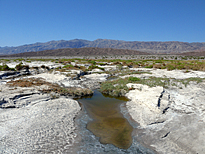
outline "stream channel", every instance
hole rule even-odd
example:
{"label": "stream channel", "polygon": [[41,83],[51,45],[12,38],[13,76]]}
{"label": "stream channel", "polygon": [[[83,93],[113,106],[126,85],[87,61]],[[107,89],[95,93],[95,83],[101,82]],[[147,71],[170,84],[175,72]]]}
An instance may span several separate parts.
{"label": "stream channel", "polygon": [[74,144],[73,148],[71,148],[71,152],[78,153],[141,153],[145,153],[150,154],[154,152],[144,147],[137,142],[136,137],[133,137],[133,124],[127,120],[126,115],[127,114],[123,105],[128,100],[124,97],[111,97],[107,95],[102,94],[96,89],[93,96],[88,97],[84,97],[76,100],[81,104],[82,110],[79,116],[75,119],[77,127],[77,131],[78,135],[75,143]]}

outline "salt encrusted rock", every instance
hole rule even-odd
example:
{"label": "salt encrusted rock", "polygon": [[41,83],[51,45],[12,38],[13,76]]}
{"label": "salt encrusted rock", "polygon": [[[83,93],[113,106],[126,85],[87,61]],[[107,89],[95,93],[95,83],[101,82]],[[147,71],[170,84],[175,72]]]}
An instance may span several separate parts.
{"label": "salt encrusted rock", "polygon": [[168,71],[165,69],[155,69],[139,68],[130,68],[130,70],[139,71],[139,73],[142,72],[148,72],[151,74],[135,74],[123,76],[121,77],[123,78],[131,76],[142,78],[147,77],[153,76],[154,77],[171,78],[180,79],[184,79],[193,77],[204,78],[205,78],[205,72],[203,71],[194,71],[190,70],[190,72],[186,73],[184,73],[184,70],[176,70]]}
{"label": "salt encrusted rock", "polygon": [[[150,88],[146,85],[136,84],[129,84],[126,86],[136,88],[135,90],[131,90],[128,94],[125,95],[132,100],[126,104],[129,111],[135,121],[139,122],[141,127],[145,127],[149,124],[154,122],[158,117],[159,116],[161,111],[158,106],[159,100],[160,97],[163,92],[163,87],[158,87],[160,86]],[[141,111],[140,113],[136,111]]]}
{"label": "salt encrusted rock", "polygon": [[[0,72],[0,76],[3,80],[0,81],[0,153],[49,153],[53,152],[58,153],[70,153],[69,149],[76,137],[75,127],[73,119],[78,114],[80,107],[76,101],[57,95],[53,101],[51,98],[51,94],[47,95],[41,93],[37,90],[44,87],[33,88],[9,87],[5,83],[13,78],[16,78],[29,73],[21,71],[12,73]],[[128,84],[128,88],[134,88],[126,95],[131,99],[126,104],[128,112],[134,121],[139,124],[138,130],[133,133],[144,145],[148,145],[154,148],[159,153],[178,153],[180,154],[191,153],[205,154],[205,148],[205,83],[190,82],[190,84],[185,86],[178,82],[176,86],[171,86],[167,89],[160,87],[155,87],[151,88],[145,85],[135,84]],[[44,70],[37,71],[30,69],[30,73],[35,75],[27,77],[43,78],[45,81],[58,84],[65,87],[77,87],[94,89],[99,88],[99,82],[105,81],[109,75],[107,74],[92,74],[86,75],[81,71],[66,72],[76,74],[77,79],[81,76],[80,80],[73,80],[60,72],[50,73],[43,73]],[[193,77],[205,78],[205,72],[199,71],[191,71],[185,74],[183,70],[178,70],[168,71],[164,69],[130,68],[131,70],[151,72],[148,74],[134,74],[121,77],[123,78],[133,76],[141,78],[147,78],[151,76],[158,77],[162,77],[178,79],[183,79]],[[23,62],[23,65],[28,65],[31,67],[40,67],[43,65],[50,67],[52,69],[63,65],[50,62],[41,62]],[[98,67],[104,67],[106,71],[117,69],[117,66],[110,66],[107,65]],[[13,62],[7,65],[13,69],[18,63]]]}
{"label": "salt encrusted rock", "polygon": [[105,81],[110,75],[108,74],[102,73],[104,74],[94,74],[84,75],[84,79],[85,78],[93,80]]}
{"label": "salt encrusted rock", "polygon": [[105,71],[116,70],[117,68],[117,66],[115,65],[106,65],[102,66],[100,65],[96,65],[99,67],[104,68]]}
{"label": "salt encrusted rock", "polygon": [[42,100],[37,103],[32,103],[25,107],[17,109],[0,109],[0,120],[1,118],[0,127],[0,153],[60,153],[69,153],[69,148],[73,143],[77,135],[75,131],[74,119],[79,111],[80,111],[80,107],[77,101],[71,99],[65,98],[58,98],[60,99],[48,100]]}
{"label": "salt encrusted rock", "polygon": [[156,151],[160,153],[178,153],[182,154],[189,153],[194,153],[203,154],[205,151],[205,138],[204,140],[205,131],[205,82],[199,83],[190,82],[190,85],[181,89],[176,87],[173,87],[168,89],[164,89],[161,87],[155,87],[151,88],[145,85],[135,84],[129,84],[126,86],[131,87],[136,89],[131,91],[126,95],[131,100],[126,104],[129,113],[134,120],[139,123],[139,129],[143,128],[142,133],[136,135],[140,136],[139,140],[143,142],[144,144],[148,144],[155,148]]}

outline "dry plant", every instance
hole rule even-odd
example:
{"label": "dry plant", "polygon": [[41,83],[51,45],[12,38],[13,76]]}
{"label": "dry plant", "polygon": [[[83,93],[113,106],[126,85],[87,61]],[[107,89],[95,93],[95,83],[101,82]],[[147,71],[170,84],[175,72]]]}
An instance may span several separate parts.
{"label": "dry plant", "polygon": [[6,83],[10,86],[19,87],[27,87],[38,86],[52,84],[48,82],[47,82],[40,78],[24,78],[26,79],[13,80]]}
{"label": "dry plant", "polygon": [[52,84],[54,83],[47,82],[41,78],[28,78],[24,79],[15,80],[7,82],[7,84],[10,86],[18,87],[28,87],[37,86],[46,85],[49,87],[40,91],[44,93],[52,93],[52,92],[60,94],[60,95],[69,96],[77,97],[91,95],[93,94],[93,91],[89,89],[85,88],[80,88],[74,87],[66,88],[62,87],[57,84]]}

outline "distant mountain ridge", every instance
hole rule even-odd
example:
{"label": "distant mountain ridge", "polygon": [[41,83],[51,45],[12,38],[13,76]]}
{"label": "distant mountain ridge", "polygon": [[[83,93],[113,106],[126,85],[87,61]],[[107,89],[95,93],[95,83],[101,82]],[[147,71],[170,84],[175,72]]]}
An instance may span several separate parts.
{"label": "distant mountain ridge", "polygon": [[74,39],[69,41],[63,40],[55,41],[51,41],[44,43],[37,42],[37,43],[25,45],[14,47],[0,47],[0,55],[7,54],[13,54],[26,52],[30,52],[35,51],[33,52],[40,51],[57,49],[68,48],[79,48],[90,47],[105,48],[124,49],[135,50],[144,52],[148,52],[154,54],[161,54],[180,53],[198,51],[204,51],[205,49],[205,42],[196,42],[192,43],[184,42],[173,41],[161,42],[149,41],[151,42],[131,41],[114,40],[104,39],[99,39],[92,41],[80,39]]}
{"label": "distant mountain ridge", "polygon": [[[135,50],[123,49],[105,48],[90,47],[86,47],[84,48],[68,48],[58,49],[48,50],[33,52],[28,52],[20,53],[9,55],[5,55],[4,57],[41,57],[52,56],[50,57],[57,56],[55,57],[62,56],[108,56],[125,55],[149,55],[149,53],[137,51]],[[3,57],[4,56],[0,56],[1,57]]]}

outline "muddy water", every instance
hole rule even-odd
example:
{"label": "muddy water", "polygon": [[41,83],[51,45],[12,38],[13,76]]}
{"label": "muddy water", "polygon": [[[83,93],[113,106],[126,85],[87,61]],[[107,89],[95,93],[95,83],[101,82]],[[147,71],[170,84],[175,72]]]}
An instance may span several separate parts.
{"label": "muddy water", "polygon": [[123,102],[128,101],[124,98],[120,98],[118,99],[110,97],[106,95],[101,94],[100,92],[96,90],[93,96],[80,99],[77,100],[82,103],[88,114],[93,120],[87,124],[87,129],[91,131],[94,135],[100,138],[100,142],[104,144],[112,144],[119,148],[124,149],[126,149],[130,147],[132,143],[132,135],[133,128],[129,123],[126,118],[125,119],[120,111],[120,106]]}

